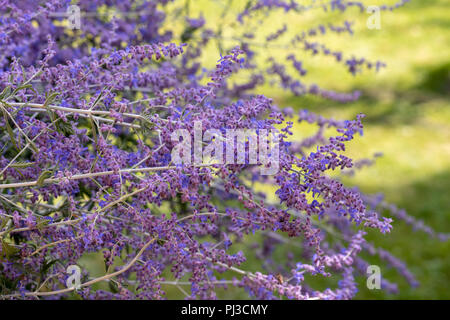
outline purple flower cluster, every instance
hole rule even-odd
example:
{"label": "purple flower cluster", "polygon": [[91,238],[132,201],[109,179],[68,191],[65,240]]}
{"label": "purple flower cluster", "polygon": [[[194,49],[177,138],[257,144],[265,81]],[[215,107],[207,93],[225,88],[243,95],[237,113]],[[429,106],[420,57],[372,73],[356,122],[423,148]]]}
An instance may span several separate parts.
{"label": "purple flower cluster", "polygon": [[[378,255],[402,274],[414,286],[417,282],[400,260],[366,242],[363,229],[390,232],[392,220],[374,211],[381,202],[344,185],[338,178],[331,178],[332,171],[349,172],[356,163],[345,155],[346,144],[362,132],[362,114],[352,121],[337,121],[303,110],[298,113],[297,120],[317,124],[319,130],[313,136],[292,141],[292,110],[279,108],[271,99],[256,93],[259,86],[271,80],[299,95],[313,94],[343,102],[358,99],[359,93],[341,93],[302,83],[295,76],[306,76],[306,67],[291,53],[284,59],[272,57],[268,68],[261,68],[257,58],[257,45],[248,31],[236,34],[241,46],[227,44],[219,31],[208,29],[204,16],[190,17],[183,1],[175,1],[178,22],[186,24],[181,35],[171,24],[168,0],[77,1],[81,14],[81,30],[67,30],[58,14],[66,10],[71,1],[3,1],[0,7],[0,109],[0,178],[0,298],[58,299],[72,297],[74,289],[66,287],[67,267],[77,263],[86,253],[97,253],[105,262],[105,276],[91,279],[84,269],[77,294],[86,299],[165,299],[167,286],[176,286],[189,299],[215,299],[218,288],[237,287],[260,299],[274,299],[282,296],[292,299],[350,299],[357,293],[356,272],[364,272],[368,263],[357,255],[363,250]],[[180,128],[193,134],[195,121],[201,121],[203,128],[224,132],[228,129],[276,130],[280,141],[279,172],[272,176],[259,176],[257,165],[243,164],[174,165],[171,154],[175,144],[170,135]],[[325,32],[325,26],[321,26],[293,39],[305,43],[304,51],[321,50],[345,62],[353,74],[368,62],[364,59],[343,59],[340,54],[305,40]],[[243,24],[260,10],[304,10],[296,1],[261,1],[234,18]],[[243,270],[247,252],[237,251],[234,244],[246,244],[254,233],[260,236],[254,251],[264,264],[259,271]],[[305,273],[315,276],[341,277],[337,288],[318,291],[305,282]],[[203,66],[205,48],[216,40],[225,48],[212,69]],[[299,249],[290,252],[284,264],[275,263],[272,256],[276,247],[293,241]],[[260,184],[275,186],[275,202],[257,189]],[[272,43],[286,35],[285,27],[265,37]],[[329,26],[330,31],[352,33],[349,21],[343,27]],[[331,1],[330,8],[344,10],[351,2]],[[281,61],[290,61],[299,74],[291,76]],[[110,290],[94,290],[92,284],[107,281]],[[393,208],[394,215],[416,225],[405,213]],[[382,287],[393,292],[396,286],[383,279]],[[103,14],[105,8],[118,13],[112,18]],[[325,130],[335,131],[331,137],[325,137]]]}

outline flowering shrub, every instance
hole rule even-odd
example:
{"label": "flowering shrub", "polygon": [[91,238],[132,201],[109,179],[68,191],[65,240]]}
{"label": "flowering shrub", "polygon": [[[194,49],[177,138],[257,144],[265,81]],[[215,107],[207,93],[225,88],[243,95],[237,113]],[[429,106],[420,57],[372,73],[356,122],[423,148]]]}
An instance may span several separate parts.
{"label": "flowering shrub", "polygon": [[[332,120],[302,109],[296,116],[291,108],[279,108],[270,98],[257,94],[263,84],[275,84],[297,95],[317,95],[340,102],[352,101],[360,97],[358,92],[338,92],[299,80],[308,74],[307,66],[300,59],[299,51],[314,55],[329,55],[353,74],[385,66],[382,62],[347,56],[315,40],[322,34],[353,33],[351,21],[333,25],[319,24],[296,34],[286,45],[285,57],[275,56],[263,61],[259,58],[262,37],[264,46],[286,44],[287,27],[261,35],[255,26],[263,24],[273,10],[300,13],[306,10],[365,11],[365,5],[360,2],[337,0],[304,6],[295,1],[269,0],[247,1],[232,21],[210,27],[204,16],[190,16],[189,9],[195,2],[159,0],[133,1],[76,1],[80,14],[80,29],[71,29],[64,15],[71,1],[3,0],[1,4],[0,44],[0,106],[1,110],[0,157],[0,294],[2,298],[69,298],[75,293],[86,299],[160,299],[165,297],[164,286],[176,286],[189,298],[214,299],[218,288],[243,287],[251,297],[262,299],[350,299],[358,292],[354,275],[365,274],[369,263],[360,257],[361,250],[377,256],[400,272],[413,287],[418,283],[402,262],[388,252],[365,240],[365,230],[390,231],[392,220],[379,214],[387,208],[392,215],[442,240],[449,238],[446,234],[438,234],[401,210],[385,203],[379,195],[366,195],[344,185],[334,171],[345,173],[372,163],[370,159],[355,161],[344,155],[346,143],[363,133],[362,115],[351,121]],[[173,140],[173,132],[183,128],[194,135],[194,122],[201,122],[203,130],[251,129],[276,131],[279,144],[278,171],[272,175],[261,175],[258,166],[250,163],[174,163],[171,152],[179,141]],[[66,286],[67,268],[76,263],[85,253],[101,253],[105,264],[105,275],[94,279],[83,269],[80,288]],[[246,253],[235,249],[236,244],[247,244],[250,238],[258,242],[256,247],[247,246],[245,250],[255,250],[263,264],[260,271],[245,269]],[[308,138],[299,140],[292,137],[293,120],[317,125],[317,132]],[[337,288],[317,290],[307,280],[312,277],[340,277]],[[213,69],[204,65],[205,51],[216,41],[222,53]],[[272,261],[275,249],[288,243],[296,246],[283,263]],[[261,185],[276,186],[275,202],[258,190]],[[390,292],[397,291],[396,285],[383,278],[380,287]],[[105,281],[109,283],[109,290],[94,290],[92,285]],[[226,23],[234,32],[231,41],[222,32]],[[380,10],[392,10],[408,2],[403,1],[392,6],[382,6]],[[230,1],[224,3],[224,13],[231,9]]]}

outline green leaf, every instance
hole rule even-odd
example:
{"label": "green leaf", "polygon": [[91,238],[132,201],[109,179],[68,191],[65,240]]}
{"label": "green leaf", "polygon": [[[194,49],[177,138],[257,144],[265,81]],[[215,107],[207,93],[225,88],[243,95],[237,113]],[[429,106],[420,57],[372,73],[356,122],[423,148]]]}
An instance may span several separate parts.
{"label": "green leaf", "polygon": [[9,220],[10,222],[10,218],[5,217],[1,219],[0,230],[1,230],[5,228],[8,222]]}
{"label": "green leaf", "polygon": [[181,36],[181,40],[183,43],[187,42],[192,38],[193,34],[197,29],[198,28],[193,27],[187,27],[184,31],[182,35]]}
{"label": "green leaf", "polygon": [[59,92],[53,92],[55,93],[51,93],[46,99],[43,105],[47,108],[47,106],[49,106],[55,99],[59,94]]}
{"label": "green leaf", "polygon": [[59,121],[56,121],[55,124],[57,131],[63,135],[72,135],[74,132],[72,127],[70,123],[66,122],[64,122],[60,117]]}
{"label": "green leaf", "polygon": [[38,216],[37,218],[37,222],[36,227],[39,231],[42,231],[46,225],[48,225],[50,222],[50,220],[43,218],[42,218]]}
{"label": "green leaf", "polygon": [[95,124],[93,118],[91,117],[93,116],[89,117],[89,124],[90,122],[92,132],[96,146],[98,143],[98,138]]}
{"label": "green leaf", "polygon": [[250,0],[246,3],[245,10],[249,10],[252,5],[252,2],[254,1]]}
{"label": "green leaf", "polygon": [[112,293],[118,293],[119,291],[119,289],[116,283],[112,281],[109,281],[108,284],[109,285],[109,289],[110,289]]}
{"label": "green leaf", "polygon": [[56,263],[57,261],[58,263],[58,259],[52,259],[54,260],[47,261],[46,260],[42,266],[41,271],[41,275],[45,275],[52,265]]}
{"label": "green leaf", "polygon": [[5,241],[2,238],[1,242],[2,246],[2,253],[3,257],[9,258],[19,252],[19,249],[9,244]]}
{"label": "green leaf", "polygon": [[99,102],[102,98],[104,93],[104,90],[106,90],[106,88],[103,88],[101,92],[96,99],[93,104],[91,108],[89,109],[93,109]]}
{"label": "green leaf", "polygon": [[[19,146],[16,142],[12,133],[13,133],[12,129],[9,124],[8,119],[9,116],[13,121],[14,123],[14,118],[9,114],[8,113],[4,107],[2,105],[2,109],[4,116],[8,132],[14,144],[15,144],[19,151],[21,150]],[[39,150],[36,146],[34,142],[31,140],[22,132],[22,133],[25,137],[25,138],[28,142],[33,150],[33,151],[37,153]],[[5,106],[12,108],[9,104],[3,101],[0,102]],[[18,129],[21,130],[21,129],[17,124]],[[9,127],[10,130],[8,130],[8,125]]]}
{"label": "green leaf", "polygon": [[27,84],[25,85],[21,85],[19,86],[15,89],[14,90],[11,94],[11,96],[15,96],[16,93],[20,91],[25,89],[29,89],[33,87],[32,86],[31,84]]}
{"label": "green leaf", "polygon": [[25,177],[21,172],[19,169],[15,168],[14,168],[16,172],[20,174],[23,179],[25,179]]}
{"label": "green leaf", "polygon": [[5,122],[6,129],[10,137],[11,141],[16,148],[16,149],[20,151],[19,145],[15,139],[13,130],[9,123],[8,115],[7,115],[6,111],[2,108],[3,113]]}
{"label": "green leaf", "polygon": [[24,79],[26,79],[26,73],[25,69],[23,65],[20,65],[22,73],[23,80]]}
{"label": "green leaf", "polygon": [[10,96],[11,91],[11,87],[10,86],[6,86],[8,87],[5,87],[3,91],[0,94],[0,100],[2,100]]}
{"label": "green leaf", "polygon": [[11,164],[10,167],[15,168],[26,168],[31,167],[36,163],[32,162],[18,162]]}
{"label": "green leaf", "polygon": [[39,177],[37,181],[37,185],[39,186],[43,186],[44,184],[44,180],[51,177],[53,173],[52,171],[46,170],[47,171],[43,171]]}

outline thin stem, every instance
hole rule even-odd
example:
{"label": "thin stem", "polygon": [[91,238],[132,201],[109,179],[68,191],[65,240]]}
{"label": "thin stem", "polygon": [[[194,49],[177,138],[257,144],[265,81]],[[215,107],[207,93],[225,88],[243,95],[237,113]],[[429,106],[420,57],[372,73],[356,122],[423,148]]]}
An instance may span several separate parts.
{"label": "thin stem", "polygon": [[77,219],[73,220],[70,220],[59,222],[54,223],[41,226],[27,227],[20,228],[9,230],[5,230],[7,231],[0,232],[0,237],[7,233],[14,233],[28,231],[35,230],[41,228],[46,228],[59,226],[64,225],[70,225],[75,224],[81,221],[81,219]]}
{"label": "thin stem", "polygon": [[[58,183],[66,179],[71,181],[95,177],[105,176],[115,174],[127,173],[142,172],[153,172],[169,170],[177,169],[177,166],[165,166],[161,167],[133,168],[118,170],[120,171],[112,171],[114,170],[107,171],[90,173],[82,174],[77,174],[69,177],[57,178],[49,178],[44,180],[42,184],[49,184]],[[34,186],[38,185],[38,181],[36,180],[34,181],[22,182],[18,183],[0,184],[0,189],[15,188]],[[210,167],[216,164],[197,164],[199,165],[194,165],[194,167]]]}
{"label": "thin stem", "polygon": [[[53,105],[45,106],[43,104],[29,103],[8,103],[9,105],[14,106],[25,106],[33,108],[45,109],[46,107],[53,110],[57,110],[66,112],[82,114],[91,115],[99,115],[108,116],[112,114],[108,111],[96,110],[80,109],[65,107]],[[140,119],[144,120],[143,116],[131,113],[123,113],[117,112],[120,114],[125,117],[128,117],[136,119]]]}
{"label": "thin stem", "polygon": [[[122,269],[110,274],[106,274],[103,276],[84,283],[79,286],[81,287],[86,287],[95,284],[95,283],[107,280],[123,273],[130,269],[144,252],[157,238],[153,238],[145,244],[134,258],[124,267]],[[24,295],[37,297],[38,296],[48,296],[66,293],[73,291],[77,288],[74,287],[53,291],[45,292],[37,292],[39,291],[23,293]],[[13,295],[8,295],[5,297],[20,297],[22,294],[15,294]]]}
{"label": "thin stem", "polygon": [[46,248],[48,248],[56,245],[62,243],[69,242],[73,240],[77,240],[82,238],[83,236],[84,235],[80,235],[72,239],[73,238],[64,239],[60,240],[50,243],[47,244],[37,249],[32,253],[29,255],[32,256],[38,253]]}

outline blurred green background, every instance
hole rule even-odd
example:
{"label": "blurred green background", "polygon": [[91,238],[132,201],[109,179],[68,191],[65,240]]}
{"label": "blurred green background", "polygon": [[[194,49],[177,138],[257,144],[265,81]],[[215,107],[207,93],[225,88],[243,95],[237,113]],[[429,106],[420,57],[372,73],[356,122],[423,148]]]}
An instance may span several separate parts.
{"label": "blurred green background", "polygon": [[[366,71],[356,76],[347,73],[345,67],[326,57],[313,57],[298,49],[297,58],[306,62],[308,76],[304,79],[309,83],[316,82],[323,87],[340,91],[362,90],[363,96],[357,103],[342,104],[314,97],[296,97],[278,88],[266,86],[259,92],[273,98],[282,107],[290,106],[297,110],[308,109],[324,116],[339,119],[353,119],[359,113],[366,114],[364,135],[350,144],[349,154],[356,159],[369,158],[376,152],[383,152],[383,157],[377,159],[376,164],[360,171],[354,177],[345,179],[348,184],[357,185],[366,193],[384,193],[387,201],[407,210],[408,214],[423,221],[437,231],[450,233],[450,0],[414,0],[394,12],[381,12],[381,30],[369,30],[366,26],[367,13],[360,13],[357,9],[341,14],[326,14],[318,10],[301,14],[277,12],[265,20],[270,22],[257,27],[258,34],[266,35],[280,28],[286,23],[290,32],[298,32],[322,23],[355,20],[355,35],[344,35],[328,37],[321,36],[318,40],[335,49],[342,49],[347,56],[365,57],[372,61],[381,60],[388,66],[378,73]],[[385,235],[370,233],[369,238],[380,247],[388,250],[407,264],[420,283],[418,288],[410,288],[401,276],[381,263],[383,276],[392,282],[399,283],[399,295],[388,295],[378,290],[365,289],[365,278],[360,278],[358,299],[450,299],[450,242],[440,242],[421,232],[415,232],[402,221],[394,220],[392,233]],[[234,1],[232,8],[226,8],[225,1],[197,0],[191,2],[190,9],[194,17],[201,11],[212,28],[216,29],[219,23],[233,17],[246,2]],[[237,243],[235,251],[242,249],[249,259],[242,268],[255,271],[260,269],[261,263],[247,246]],[[261,64],[269,56],[286,56],[282,48],[262,48]],[[219,55],[218,45],[213,44],[205,57],[205,63],[213,66]],[[233,290],[220,293],[221,298],[239,299],[249,297],[243,292]],[[164,286],[169,298],[185,297],[176,287]],[[296,139],[307,135],[301,126],[297,125],[294,130]],[[234,27],[224,25],[224,35],[233,37]],[[373,0],[370,5],[395,2]],[[371,256],[369,260],[374,265],[380,261]],[[276,252],[280,259],[286,258],[284,252]],[[257,242],[253,235],[248,242]],[[234,40],[229,40],[226,46],[231,46]],[[321,280],[317,280],[317,286],[322,286]],[[98,274],[104,273],[99,265]],[[289,33],[282,38],[289,39]],[[224,11],[224,19],[219,18]],[[274,190],[265,189],[269,193]]]}

